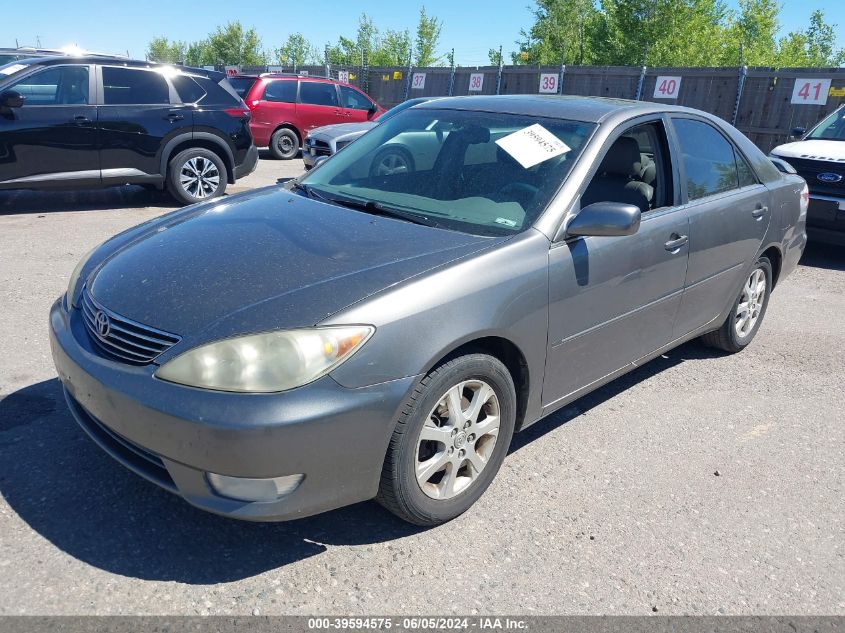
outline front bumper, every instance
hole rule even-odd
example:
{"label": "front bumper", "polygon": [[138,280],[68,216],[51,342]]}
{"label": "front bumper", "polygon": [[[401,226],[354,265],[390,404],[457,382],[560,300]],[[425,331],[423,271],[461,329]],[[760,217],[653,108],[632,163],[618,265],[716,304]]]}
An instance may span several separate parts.
{"label": "front bumper", "polygon": [[[167,383],[152,377],[156,366],[131,366],[105,359],[93,350],[78,310],[66,310],[62,299],[53,304],[50,315],[50,337],[53,359],[71,411],[78,423],[105,451],[133,471],[203,509],[236,518],[254,520],[286,520],[313,514],[375,497],[382,465],[398,410],[415,380],[415,376],[359,389],[345,389],[328,376],[303,387],[280,394],[236,394],[206,391]],[[291,493],[273,502],[243,502],[215,494],[205,477],[208,472],[237,477],[266,478],[304,473],[303,482]]]}
{"label": "front bumper", "polygon": [[821,242],[839,245],[845,245],[845,198],[836,197],[814,194],[811,190],[807,218],[807,233],[812,242]]}
{"label": "front bumper", "polygon": [[257,167],[259,155],[257,147],[254,144],[250,146],[244,161],[240,165],[236,165],[234,171],[235,180],[237,180],[245,177],[252,173]]}
{"label": "front bumper", "polygon": [[302,156],[306,169],[312,169],[317,164],[318,160],[329,158],[333,153],[331,149],[321,148],[317,148],[307,143],[302,147]]}

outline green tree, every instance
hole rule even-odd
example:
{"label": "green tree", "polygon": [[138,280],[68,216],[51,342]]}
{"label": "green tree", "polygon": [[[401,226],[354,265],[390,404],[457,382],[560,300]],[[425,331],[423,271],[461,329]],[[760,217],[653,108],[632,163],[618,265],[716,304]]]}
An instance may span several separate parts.
{"label": "green tree", "polygon": [[184,62],[188,46],[185,42],[177,41],[171,41],[165,37],[156,37],[149,42],[146,55],[148,60],[157,62],[174,64]]}
{"label": "green tree", "polygon": [[811,15],[810,24],[804,32],[793,32],[779,40],[776,61],[777,67],[837,67],[845,63],[845,50],[836,48],[836,25],[826,23],[822,10],[816,10]]}
{"label": "green tree", "polygon": [[318,64],[322,61],[320,51],[310,42],[305,37],[302,33],[298,32],[289,35],[287,39],[279,48],[274,51],[277,60],[279,64],[286,65],[300,66],[310,64]]}
{"label": "green tree", "polygon": [[777,0],[739,0],[739,12],[733,12],[728,15],[728,23],[721,38],[722,48],[719,61],[719,65],[735,65],[739,63],[739,48],[742,43],[742,62],[750,66],[770,66],[775,65],[777,46],[776,35],[780,27],[778,16],[781,8]]}
{"label": "green tree", "polygon": [[259,65],[266,64],[267,57],[263,50],[262,42],[254,28],[245,29],[238,20],[218,27],[207,39],[196,45],[202,48],[202,64],[247,65]]}
{"label": "green tree", "polygon": [[503,56],[500,49],[490,48],[488,51],[488,56],[491,66],[499,66],[502,62],[502,58]]}
{"label": "green tree", "polygon": [[419,20],[416,33],[414,55],[414,64],[418,67],[432,66],[439,62],[442,58],[437,57],[435,52],[439,44],[443,23],[437,18],[433,16],[428,16],[424,5],[420,11]]}
{"label": "green tree", "polygon": [[375,44],[375,48],[371,51],[369,59],[372,66],[382,66],[403,65],[407,64],[411,54],[411,37],[408,30],[400,31],[388,30]]}
{"label": "green tree", "polygon": [[[528,30],[523,29],[517,42],[519,50],[511,55],[514,64],[558,64],[562,61],[569,63],[590,63],[593,59],[591,35],[596,26],[599,15],[593,0],[537,0],[537,6],[532,11],[534,23]],[[497,63],[496,59],[491,55],[491,63]],[[490,50],[497,55],[498,51]]]}
{"label": "green tree", "polygon": [[187,65],[197,67],[205,65],[212,65],[216,62],[207,62],[207,53],[206,55],[207,46],[206,41],[191,42],[187,47],[185,55],[185,62]]}

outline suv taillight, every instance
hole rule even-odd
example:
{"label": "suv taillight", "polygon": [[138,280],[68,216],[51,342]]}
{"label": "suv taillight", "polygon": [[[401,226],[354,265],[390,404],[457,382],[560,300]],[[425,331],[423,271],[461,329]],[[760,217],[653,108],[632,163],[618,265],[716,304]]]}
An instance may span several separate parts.
{"label": "suv taillight", "polygon": [[233,108],[228,108],[224,109],[225,113],[234,118],[249,118],[252,112],[245,106],[241,107]]}

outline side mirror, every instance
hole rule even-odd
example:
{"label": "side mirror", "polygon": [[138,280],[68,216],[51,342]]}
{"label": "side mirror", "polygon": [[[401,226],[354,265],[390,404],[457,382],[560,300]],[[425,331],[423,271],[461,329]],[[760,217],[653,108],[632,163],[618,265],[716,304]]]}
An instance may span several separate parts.
{"label": "side mirror", "polygon": [[378,107],[374,102],[370,107],[368,111],[368,119],[372,119],[372,118],[378,111]]}
{"label": "side mirror", "polygon": [[0,94],[0,107],[11,108],[19,108],[23,106],[25,98],[19,92],[12,90],[8,90]]}
{"label": "side mirror", "polygon": [[641,218],[641,210],[635,205],[612,202],[593,203],[581,209],[567,227],[566,236],[623,236],[635,234],[639,229]]}
{"label": "side mirror", "polygon": [[807,130],[806,128],[802,127],[796,127],[792,129],[791,136],[800,138],[804,136],[806,134]]}

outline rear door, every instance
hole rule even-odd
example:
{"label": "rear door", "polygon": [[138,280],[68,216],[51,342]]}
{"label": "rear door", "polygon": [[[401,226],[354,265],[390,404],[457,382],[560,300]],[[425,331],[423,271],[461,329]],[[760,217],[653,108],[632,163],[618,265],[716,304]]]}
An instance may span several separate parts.
{"label": "rear door", "polygon": [[306,133],[312,129],[326,125],[347,122],[340,104],[337,87],[334,83],[315,81],[300,81],[299,92],[299,99],[297,107],[298,119],[303,127],[302,131]]}
{"label": "rear door", "polygon": [[182,104],[175,90],[160,72],[150,69],[103,65],[99,67],[101,91],[98,120],[101,168],[104,182],[142,181],[146,178],[157,179],[161,174],[161,150],[167,141],[180,134],[191,134],[193,123],[192,106]]}
{"label": "rear door", "polygon": [[100,183],[99,162],[96,141],[97,107],[93,105],[94,85],[92,68],[86,64],[69,64],[42,68],[3,88],[22,93],[25,105],[0,114],[0,187],[36,186],[68,182],[78,185],[94,185]]}
{"label": "rear door", "polygon": [[[623,131],[607,150],[591,181],[581,196],[581,204],[608,201],[632,204],[637,198],[642,212],[641,226],[635,234],[621,237],[575,237],[553,245],[549,255],[550,304],[547,367],[542,399],[544,406],[551,410],[561,401],[572,397],[670,342],[673,326],[682,295],[688,260],[689,219],[678,192],[676,171],[671,163],[666,134],[666,121],[658,118],[641,122]],[[645,198],[631,196],[632,189],[642,193]],[[651,161],[652,169],[643,169],[647,161]]]}
{"label": "rear door", "polygon": [[756,258],[771,218],[770,192],[757,179],[747,160],[728,138],[713,124],[705,120],[684,116],[672,116],[672,122],[682,177],[682,190],[686,200],[690,224],[690,255],[684,295],[674,330],[674,337],[678,338],[716,319],[735,297],[747,267]]}
{"label": "rear door", "polygon": [[339,88],[344,117],[351,122],[364,122],[370,120],[371,116],[377,111],[377,107],[370,98],[361,92],[349,86],[340,85]]}

